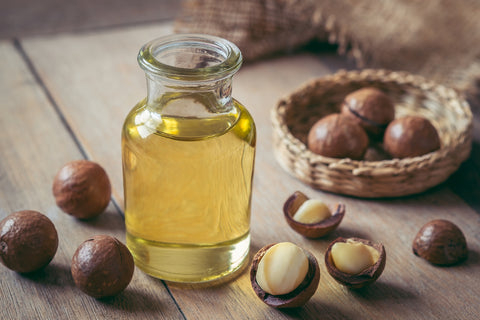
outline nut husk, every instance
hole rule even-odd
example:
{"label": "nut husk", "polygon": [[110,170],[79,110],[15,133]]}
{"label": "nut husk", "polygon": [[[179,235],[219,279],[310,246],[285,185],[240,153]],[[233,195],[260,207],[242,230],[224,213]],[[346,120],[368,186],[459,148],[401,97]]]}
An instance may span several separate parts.
{"label": "nut husk", "polygon": [[[359,238],[348,238],[340,237],[336,239],[329,245],[325,254],[325,264],[328,272],[336,281],[345,286],[352,289],[359,289],[376,281],[382,273],[385,267],[386,261],[386,252],[384,246],[379,243],[374,243],[368,240]],[[376,263],[370,267],[357,274],[350,274],[343,272],[336,268],[336,267],[331,256],[331,250],[333,245],[337,242],[347,242],[348,239],[352,239],[353,240],[375,248],[380,254]]]}
{"label": "nut husk", "polygon": [[369,143],[368,137],[364,129],[354,121],[340,114],[334,113],[322,118],[315,123],[310,130],[308,136],[308,148],[315,153],[326,157],[339,158],[349,158],[357,160],[362,159]]}
{"label": "nut husk", "polygon": [[39,212],[31,210],[25,210],[12,213],[0,222],[0,262],[10,269],[22,273],[27,273],[32,272],[44,267],[49,264],[55,255],[58,247],[58,235],[54,225],[48,217]]}
{"label": "nut husk", "polygon": [[418,116],[408,116],[396,119],[389,124],[384,135],[383,146],[386,152],[390,154],[394,158],[402,159],[403,158],[421,156],[439,149],[441,145],[440,139],[438,133],[435,128],[428,119]]}
{"label": "nut husk", "polygon": [[97,235],[83,242],[77,249],[72,259],[71,268],[71,272],[76,286],[89,295],[96,298],[101,298],[116,295],[125,289],[131,281],[134,270],[134,260],[128,248],[116,238],[105,235]]}
{"label": "nut husk", "polygon": [[281,295],[272,295],[266,292],[260,287],[256,281],[256,275],[258,267],[258,264],[269,248],[276,244],[275,243],[266,246],[259,250],[255,255],[253,259],[250,271],[250,278],[252,287],[256,295],[267,305],[276,308],[294,308],[304,306],[317,290],[320,278],[320,271],[318,262],[314,255],[307,250],[303,249],[309,261],[309,268],[306,276],[303,282],[293,291],[287,294]]}
{"label": "nut husk", "polygon": [[52,189],[57,205],[65,212],[79,219],[89,219],[97,216],[103,212],[109,204],[111,195],[111,185],[108,177],[104,169],[96,163],[88,160],[76,160],[68,163],[58,171],[55,177]]}
{"label": "nut husk", "polygon": [[332,212],[332,216],[317,223],[311,224],[307,224],[299,222],[293,219],[294,214],[303,203],[308,200],[308,197],[300,191],[296,191],[287,199],[283,207],[284,217],[291,228],[300,234],[308,238],[319,238],[324,236],[336,229],[341,222],[345,214],[345,204],[337,204],[334,211]]}
{"label": "nut husk", "polygon": [[342,107],[341,113],[347,117],[353,120],[364,128],[367,133],[376,138],[381,137],[387,126],[395,117],[395,110],[393,102],[388,95],[376,88],[372,87],[365,87],[350,93],[345,98]]}
{"label": "nut husk", "polygon": [[423,258],[433,264],[440,265],[452,265],[460,262],[464,260],[468,257],[468,250],[466,240],[464,235],[460,228],[453,223],[447,220],[437,219],[439,220],[433,220],[424,225],[415,236],[412,247],[414,254]]}

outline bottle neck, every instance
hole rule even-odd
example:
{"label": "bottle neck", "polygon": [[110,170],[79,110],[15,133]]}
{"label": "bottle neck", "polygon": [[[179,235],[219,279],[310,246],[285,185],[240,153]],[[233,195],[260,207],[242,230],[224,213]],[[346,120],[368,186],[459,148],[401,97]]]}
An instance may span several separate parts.
{"label": "bottle neck", "polygon": [[147,86],[147,95],[146,104],[147,108],[153,109],[164,114],[184,116],[194,116],[198,113],[208,112],[209,113],[227,113],[231,111],[234,106],[232,102],[232,76],[213,81],[205,81],[201,82],[189,81],[171,81],[170,79],[157,76],[147,72],[146,74]]}
{"label": "bottle neck", "polygon": [[159,110],[164,114],[168,114],[188,117],[200,116],[204,113],[228,113],[234,106],[231,95],[232,78],[242,63],[242,57],[238,48],[232,43],[224,39],[208,35],[188,34],[176,34],[157,39],[145,44],[141,49],[138,56],[138,62],[146,74],[148,91],[147,98],[147,107]]}

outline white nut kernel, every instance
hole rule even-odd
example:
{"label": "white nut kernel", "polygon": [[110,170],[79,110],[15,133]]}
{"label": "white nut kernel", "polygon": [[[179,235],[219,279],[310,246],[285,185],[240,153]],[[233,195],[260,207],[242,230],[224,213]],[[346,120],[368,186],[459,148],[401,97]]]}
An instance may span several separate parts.
{"label": "white nut kernel", "polygon": [[256,281],[263,291],[273,295],[282,295],[293,291],[300,285],[305,278],[307,274],[309,266],[309,262],[307,257],[303,250],[294,244],[289,242],[283,242],[275,245],[268,249],[260,261],[257,268]]}
{"label": "white nut kernel", "polygon": [[334,265],[341,271],[350,274],[357,274],[374,265],[379,258],[379,252],[375,248],[353,240],[349,239],[345,242],[338,242],[333,245],[331,249],[331,254]]}
{"label": "white nut kernel", "polygon": [[308,224],[312,224],[317,223],[326,219],[332,216],[330,211],[326,204],[319,200],[315,199],[308,199],[301,205],[295,213],[293,217],[294,220],[303,223]]}

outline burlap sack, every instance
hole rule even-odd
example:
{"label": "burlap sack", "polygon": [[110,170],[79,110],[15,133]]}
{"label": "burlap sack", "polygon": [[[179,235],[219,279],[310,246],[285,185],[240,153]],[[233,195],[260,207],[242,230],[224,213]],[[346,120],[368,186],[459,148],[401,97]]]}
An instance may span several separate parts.
{"label": "burlap sack", "polygon": [[352,57],[359,67],[376,67],[413,72],[458,89],[466,94],[472,103],[478,103],[478,94],[480,83],[480,1],[474,0],[381,0],[233,0],[184,0],[182,14],[177,20],[176,32],[200,32],[222,36],[236,43],[242,51],[246,60],[256,59],[281,51],[288,51],[303,45],[315,38],[337,44],[339,53]]}

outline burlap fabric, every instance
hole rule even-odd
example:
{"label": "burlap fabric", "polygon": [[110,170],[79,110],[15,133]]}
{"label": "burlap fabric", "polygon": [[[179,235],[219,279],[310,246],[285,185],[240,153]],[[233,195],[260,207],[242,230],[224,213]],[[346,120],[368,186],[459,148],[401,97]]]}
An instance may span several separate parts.
{"label": "burlap fabric", "polygon": [[349,0],[184,0],[182,12],[176,23],[176,32],[200,32],[222,36],[236,43],[242,51],[246,60],[261,58],[276,52],[285,52],[299,47],[315,39],[337,44],[339,53],[353,58],[359,67],[375,67],[396,70],[403,70],[422,75],[437,82],[453,87],[465,93],[472,103],[479,104],[478,95],[480,84],[480,1],[476,0]]}

